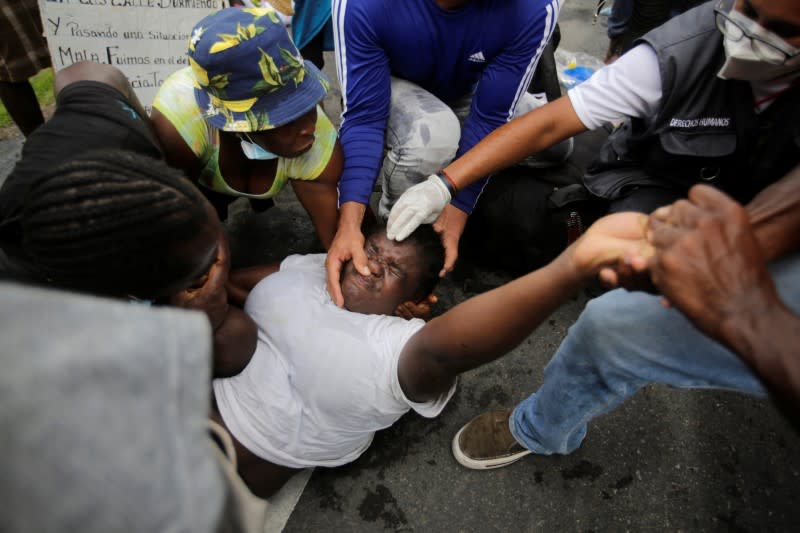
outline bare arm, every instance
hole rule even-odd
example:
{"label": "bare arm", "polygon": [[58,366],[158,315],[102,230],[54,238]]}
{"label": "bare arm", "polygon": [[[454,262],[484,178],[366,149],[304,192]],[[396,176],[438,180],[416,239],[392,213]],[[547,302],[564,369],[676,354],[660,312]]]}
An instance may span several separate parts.
{"label": "bare arm", "polygon": [[[488,175],[516,163],[531,154],[547,148],[586,129],[577,116],[568,97],[564,96],[553,102],[515,119],[494,130],[471,149],[444,169],[459,190]],[[433,226],[441,236],[446,253],[445,263],[440,273],[442,277],[453,270],[458,254],[458,244],[467,220],[467,214],[450,203],[443,208]],[[389,228],[391,233],[393,217],[390,217]],[[402,210],[402,203],[398,202],[396,209]],[[423,182],[422,187],[428,187],[428,183]]]}
{"label": "bare arm", "polygon": [[797,249],[800,245],[800,164],[783,178],[762,191],[746,206],[747,212],[757,240],[767,262],[771,261]]}
{"label": "bare arm", "polygon": [[257,337],[257,328],[253,320],[243,311],[236,307],[230,307],[223,321],[214,332],[213,344],[214,346],[213,377],[229,377],[239,374],[247,365],[256,349]]}
{"label": "bare arm", "polygon": [[153,108],[151,118],[154,130],[164,153],[165,160],[171,166],[179,169],[183,171],[187,178],[196,183],[198,181],[202,167],[201,160],[194,153],[171,122],[157,109]]}
{"label": "bare arm", "polygon": [[627,253],[638,252],[644,244],[645,215],[633,213],[619,213],[600,220],[578,241],[547,266],[498,288],[470,299],[431,321],[411,338],[401,353],[398,374],[404,393],[413,401],[426,401],[436,397],[448,389],[458,374],[494,360],[506,353],[523,340],[560,305],[582,287],[585,281],[595,274],[601,266],[615,262]]}
{"label": "bare arm", "polygon": [[528,155],[538,152],[579,133],[587,130],[577,115],[569,99],[566,95],[558,99],[511,121],[493,131],[466,153],[446,167],[445,171],[455,182],[459,190],[485,176],[507,167],[523,159]]}
{"label": "bare arm", "polygon": [[530,155],[587,129],[576,114],[569,97],[564,96],[507,123],[493,131],[468,151],[445,168],[446,182],[453,186],[448,188],[435,174],[405,191],[392,209],[388,219],[387,232],[391,239],[403,240],[422,223],[430,223],[436,220],[447,254],[443,273],[451,270],[457,257],[457,247],[466,217],[456,214],[456,204],[451,203],[453,190],[461,190],[486,175],[507,167]]}
{"label": "bare arm", "polygon": [[316,179],[311,181],[291,180],[293,189],[298,199],[310,216],[320,241],[326,250],[330,248],[336,232],[338,221],[338,185],[343,166],[343,154],[341,144],[337,141],[330,159],[325,169]]}
{"label": "bare arm", "polygon": [[[800,166],[797,166],[778,181],[762,190],[746,207],[750,225],[756,240],[763,253],[763,260],[769,263],[800,247]],[[604,269],[600,274],[601,281],[610,288],[620,286],[633,290],[643,290],[656,293],[658,289],[653,286],[649,275],[647,258],[636,258],[633,267],[623,262],[613,268]],[[660,209],[657,213],[666,213],[670,206]]]}
{"label": "bare arm", "polygon": [[280,263],[276,262],[267,264],[241,268],[231,271],[226,286],[229,302],[239,307],[243,307],[249,293],[257,283],[266,277],[276,272],[280,269]]}
{"label": "bare arm", "polygon": [[761,312],[751,312],[735,318],[726,324],[726,344],[746,362],[750,365],[782,407],[789,407],[791,411],[791,418],[797,422],[800,414],[800,357],[796,349],[800,344],[800,318],[789,310],[776,294],[764,291],[765,297],[755,308]]}

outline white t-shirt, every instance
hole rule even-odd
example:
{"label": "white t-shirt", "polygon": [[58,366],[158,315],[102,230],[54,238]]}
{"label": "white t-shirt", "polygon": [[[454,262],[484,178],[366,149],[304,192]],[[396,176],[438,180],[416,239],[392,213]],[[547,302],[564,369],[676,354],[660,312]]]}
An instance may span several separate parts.
{"label": "white t-shirt", "polygon": [[454,392],[455,386],[435,401],[416,404],[405,397],[398,381],[398,360],[404,344],[425,324],[421,319],[407,320],[392,316],[359,314],[335,307],[326,289],[325,254],[303,256],[295,255],[284,260],[279,271],[258,283],[247,299],[245,310],[258,325],[258,342],[254,356],[242,373],[234,377],[214,380],[213,387],[220,414],[233,436],[254,454],[271,462],[289,467],[336,466],[351,462],[368,448],[376,431],[390,426],[410,409],[430,419],[439,414]]}
{"label": "white t-shirt", "polygon": [[[646,44],[639,44],[623,55],[613,63],[598,70],[587,80],[571,89],[567,94],[578,117],[587,129],[592,130],[600,127],[607,122],[618,122],[628,117],[642,118],[648,124],[651,117],[655,117],[661,106],[662,86],[658,58],[653,48]],[[761,112],[771,104],[771,97],[787,89],[800,74],[777,82],[751,82],[756,112]]]}
{"label": "white t-shirt", "polygon": [[567,94],[578,117],[587,129],[592,130],[600,127],[607,122],[617,122],[629,117],[647,118],[655,116],[660,107],[662,92],[659,65],[656,53],[649,45],[640,44],[627,52],[613,63],[598,70],[587,80],[571,89]]}

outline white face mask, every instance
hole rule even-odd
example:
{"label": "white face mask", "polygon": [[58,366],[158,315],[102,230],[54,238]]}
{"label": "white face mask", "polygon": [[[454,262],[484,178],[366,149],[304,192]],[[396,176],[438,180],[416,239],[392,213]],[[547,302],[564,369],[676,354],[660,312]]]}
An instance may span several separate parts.
{"label": "white face mask", "polygon": [[[734,79],[746,81],[770,81],[794,72],[800,72],[800,55],[788,59],[785,63],[778,65],[772,64],[760,58],[753,49],[752,41],[746,34],[736,41],[725,35],[723,42],[726,56],[726,60],[717,75],[723,79]],[[733,20],[749,34],[760,38],[792,56],[800,51],[772,32],[763,28],[755,21],[732,9],[728,14],[729,18]],[[737,31],[734,27],[733,32]]]}
{"label": "white face mask", "polygon": [[[254,160],[268,160],[277,159],[279,156],[263,148],[258,144],[244,140],[241,140],[241,149],[247,159]],[[249,136],[247,136],[248,140]]]}

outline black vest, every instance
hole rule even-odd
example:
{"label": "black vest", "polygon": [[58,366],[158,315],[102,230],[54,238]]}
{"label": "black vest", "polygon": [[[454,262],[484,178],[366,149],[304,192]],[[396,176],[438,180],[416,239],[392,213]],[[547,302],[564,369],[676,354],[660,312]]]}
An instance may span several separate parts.
{"label": "black vest", "polygon": [[705,182],[723,189],[741,202],[747,202],[760,190],[783,176],[800,161],[800,93],[798,83],[779,97],[760,115],[754,112],[754,99],[749,82],[719,79],[716,75],[725,60],[722,36],[716,27],[712,1],[686,12],[647,34],[640,40],[653,48],[657,54],[662,81],[662,100],[660,109],[649,125],[637,118],[630,119],[611,134],[584,178],[585,186],[596,195],[610,199],[618,198],[628,186],[657,186],[669,188],[683,194],[694,184]]}

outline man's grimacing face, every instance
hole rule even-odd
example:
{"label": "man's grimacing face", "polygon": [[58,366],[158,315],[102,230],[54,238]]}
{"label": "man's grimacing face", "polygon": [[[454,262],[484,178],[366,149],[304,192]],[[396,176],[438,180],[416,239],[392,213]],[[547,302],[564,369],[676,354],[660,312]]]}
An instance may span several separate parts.
{"label": "man's grimacing face", "polygon": [[413,300],[421,279],[420,263],[416,246],[408,241],[398,242],[388,239],[384,229],[366,239],[364,250],[368,259],[368,265],[372,275],[364,276],[356,271],[351,260],[346,264],[342,272],[341,285],[344,301],[344,307],[348,310],[365,314],[379,314],[392,315],[399,304]]}

